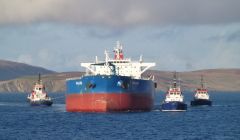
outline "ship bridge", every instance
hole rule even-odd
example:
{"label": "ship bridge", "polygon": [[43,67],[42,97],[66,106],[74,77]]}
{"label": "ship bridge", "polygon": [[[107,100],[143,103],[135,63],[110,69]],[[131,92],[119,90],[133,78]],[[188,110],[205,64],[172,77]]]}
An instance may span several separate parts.
{"label": "ship bridge", "polygon": [[96,75],[113,75],[128,76],[138,79],[142,78],[141,75],[148,69],[156,65],[155,64],[155,63],[144,63],[141,55],[139,61],[131,61],[131,59],[129,58],[124,58],[122,47],[122,43],[121,45],[118,41],[117,44],[117,45],[113,52],[114,52],[114,57],[112,60],[109,56],[109,54],[106,50],[105,53],[105,61],[98,61],[97,56],[94,63],[81,63],[81,66],[86,68],[86,72],[87,74]]}

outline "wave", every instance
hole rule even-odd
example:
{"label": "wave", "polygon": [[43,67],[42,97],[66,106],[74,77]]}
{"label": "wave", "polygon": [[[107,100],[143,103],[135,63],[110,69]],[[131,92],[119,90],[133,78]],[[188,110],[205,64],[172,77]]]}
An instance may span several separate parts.
{"label": "wave", "polygon": [[29,104],[25,103],[21,103],[17,102],[19,103],[13,102],[0,102],[0,106],[14,106],[18,107],[22,106],[26,106]]}

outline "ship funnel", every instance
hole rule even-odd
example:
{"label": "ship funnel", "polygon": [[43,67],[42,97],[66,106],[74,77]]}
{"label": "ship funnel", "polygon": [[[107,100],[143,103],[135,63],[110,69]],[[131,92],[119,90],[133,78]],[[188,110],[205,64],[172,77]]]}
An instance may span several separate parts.
{"label": "ship funnel", "polygon": [[114,59],[117,60],[123,60],[124,57],[122,49],[123,48],[121,43],[119,42],[121,41],[117,41],[116,48],[114,50]]}

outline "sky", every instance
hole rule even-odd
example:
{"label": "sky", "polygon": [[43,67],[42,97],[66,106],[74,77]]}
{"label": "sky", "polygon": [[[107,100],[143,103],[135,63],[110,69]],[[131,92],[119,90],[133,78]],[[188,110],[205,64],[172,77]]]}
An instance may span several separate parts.
{"label": "sky", "polygon": [[104,60],[104,50],[108,50],[110,54],[117,41],[120,41],[124,47],[125,57],[137,61],[142,54],[144,62],[156,62],[155,70],[174,71],[191,71],[204,69],[227,68],[240,68],[240,0],[133,0],[33,0],[0,0],[0,59],[20,62],[42,67],[59,72],[72,71],[83,71],[80,65],[81,62],[94,62],[96,55],[100,59]]}

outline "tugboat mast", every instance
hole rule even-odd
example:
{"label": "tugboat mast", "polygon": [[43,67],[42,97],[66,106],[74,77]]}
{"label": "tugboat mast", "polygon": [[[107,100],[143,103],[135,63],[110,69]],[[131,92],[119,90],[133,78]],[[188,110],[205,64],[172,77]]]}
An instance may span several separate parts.
{"label": "tugboat mast", "polygon": [[201,87],[203,90],[204,86],[203,79],[203,75],[201,75]]}
{"label": "tugboat mast", "polygon": [[41,84],[41,74],[39,72],[38,77],[38,84]]}
{"label": "tugboat mast", "polygon": [[174,87],[172,88],[176,88],[177,86],[177,79],[176,72],[175,70],[173,77],[173,85]]}

